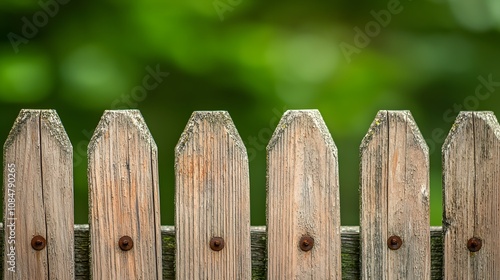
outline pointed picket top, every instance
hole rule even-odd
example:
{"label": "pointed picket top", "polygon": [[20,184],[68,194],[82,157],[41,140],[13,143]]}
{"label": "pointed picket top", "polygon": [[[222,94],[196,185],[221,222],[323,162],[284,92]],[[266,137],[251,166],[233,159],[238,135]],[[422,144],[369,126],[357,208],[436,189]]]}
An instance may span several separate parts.
{"label": "pointed picket top", "polygon": [[[90,245],[90,270],[93,278],[104,279],[162,279],[162,259],[161,248],[159,195],[157,157],[157,147],[142,116],[138,110],[105,111],[89,144],[88,159]],[[133,245],[128,251],[119,240],[126,240],[129,236]]]}
{"label": "pointed picket top", "polygon": [[[500,126],[492,112],[461,112],[457,118],[443,146],[443,205],[444,213],[443,221],[444,243],[444,279],[455,279],[463,277],[470,279],[496,279],[500,277],[500,240],[498,232],[500,232],[500,191],[498,187],[500,183],[500,164],[498,160],[500,156]],[[473,247],[474,242],[481,242],[481,247]]]}
{"label": "pointed picket top", "polygon": [[62,124],[58,115],[55,110],[41,110],[40,113],[41,125],[46,129],[49,134],[51,138],[55,139],[57,144],[59,144],[62,150],[68,153],[72,153],[72,145],[68,136]]}
{"label": "pointed picket top", "polygon": [[467,130],[467,123],[471,124],[473,121],[473,119],[478,119],[483,121],[486,126],[491,128],[495,136],[500,139],[500,129],[496,127],[498,126],[498,122],[493,112],[489,111],[481,111],[477,112],[473,111],[461,111],[457,117],[452,127],[443,144],[442,149],[443,154],[450,149],[450,145],[454,142],[465,133],[464,130]]}
{"label": "pointed picket top", "polygon": [[89,143],[89,150],[90,152],[94,151],[96,146],[100,142],[102,137],[105,132],[108,132],[110,125],[112,121],[116,121],[123,124],[128,123],[134,127],[138,134],[146,143],[150,145],[153,150],[157,151],[157,146],[142,115],[139,110],[106,110],[100,120]]}
{"label": "pointed picket top", "polygon": [[4,149],[12,145],[12,144],[18,137],[25,125],[28,120],[35,118],[40,118],[40,123],[46,127],[51,137],[55,139],[60,145],[62,150],[71,153],[72,151],[72,146],[68,136],[64,128],[56,111],[54,110],[44,110],[22,109],[17,117],[13,126],[4,144]]}
{"label": "pointed picket top", "polygon": [[268,275],[267,279],[341,279],[340,218],[337,149],[331,136],[318,110],[289,110],[284,115],[278,125],[267,147],[268,164],[267,169],[267,191]]}
{"label": "pointed picket top", "polygon": [[[428,157],[429,157],[429,148],[416,123],[410,111],[402,111],[404,112],[404,116],[396,112],[394,115],[399,117],[401,121],[406,121],[406,123],[412,135],[414,144],[417,145],[420,150]],[[388,112],[392,113],[392,110]]]}
{"label": "pointed picket top", "polygon": [[[251,279],[250,212],[248,160],[245,147],[228,113],[221,111],[194,112],[188,122],[175,149],[176,203],[176,279]],[[220,243],[214,245],[211,241]]]}
{"label": "pointed picket top", "polygon": [[383,133],[386,131],[381,131],[381,129],[387,129],[387,124],[386,126],[387,118],[387,113],[389,113],[385,110],[380,110],[377,114],[370,126],[367,133],[366,133],[361,142],[360,149],[360,154],[364,154],[363,153],[367,148],[374,137],[374,136],[380,134],[378,133]]}
{"label": "pointed picket top", "polygon": [[28,121],[38,117],[39,115],[39,110],[36,110],[22,109],[16,119],[4,144],[4,151],[11,146],[14,142],[16,140],[21,136],[18,135],[25,131],[22,129],[25,128]]}
{"label": "pointed picket top", "polygon": [[[70,279],[74,277],[73,230],[73,191],[72,146],[56,112],[52,110],[21,110],[9,135],[4,145],[4,256],[9,256],[4,259],[4,266],[3,279],[32,279],[39,278]],[[34,236],[45,245],[35,251],[31,244]]]}
{"label": "pointed picket top", "polygon": [[[366,135],[363,139],[360,148],[361,161],[360,168],[361,215],[360,222],[361,229],[362,277],[378,279],[395,278],[405,279],[413,277],[420,279],[430,279],[430,244],[429,221],[429,150],[409,111],[384,111],[378,112]],[[400,246],[398,238],[402,240],[401,247],[396,250],[389,249],[388,241]]]}
{"label": "pointed picket top", "polygon": [[176,155],[180,155],[183,151],[190,138],[193,134],[196,126],[205,121],[215,125],[222,125],[227,132],[229,137],[234,140],[235,146],[241,150],[242,154],[246,155],[246,149],[244,144],[229,114],[227,111],[196,111],[192,113],[192,114],[175,148]]}
{"label": "pointed picket top", "polygon": [[374,120],[370,126],[368,131],[363,138],[360,147],[361,154],[369,144],[375,134],[379,133],[379,130],[383,128],[386,129],[386,124],[389,115],[402,121],[406,123],[411,133],[415,140],[415,144],[419,145],[422,151],[429,154],[429,149],[410,111],[402,110],[404,111],[394,111],[381,110],[377,114]]}
{"label": "pointed picket top", "polygon": [[317,110],[287,110],[282,117],[267,146],[268,151],[273,149],[278,141],[291,123],[297,120],[297,118],[307,118],[313,127],[317,127],[319,132],[323,139],[326,145],[336,153],[337,152],[337,148],[325,123],[319,111]]}

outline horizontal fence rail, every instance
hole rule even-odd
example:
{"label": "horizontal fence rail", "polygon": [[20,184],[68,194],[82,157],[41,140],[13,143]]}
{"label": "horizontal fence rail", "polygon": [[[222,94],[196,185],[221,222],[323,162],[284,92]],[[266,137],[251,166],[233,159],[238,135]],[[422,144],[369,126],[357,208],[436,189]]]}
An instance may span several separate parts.
{"label": "horizontal fence rail", "polygon": [[[341,229],[341,243],[342,279],[360,279],[360,240],[359,227],[342,226]],[[252,226],[250,230],[251,232],[251,253],[252,275],[251,279],[267,279],[266,247],[267,237],[265,226]],[[75,279],[84,280],[89,278],[90,267],[89,260],[89,243],[90,241],[88,225],[75,225],[74,229],[75,251]],[[175,230],[173,226],[161,226],[162,246],[162,262],[163,260],[162,273],[163,279],[175,279],[175,253],[176,251]],[[443,265],[443,250],[442,231],[441,227],[430,227],[431,245],[431,279],[442,279]],[[0,234],[3,233],[3,228],[0,228]]]}
{"label": "horizontal fence rail", "polygon": [[157,146],[140,112],[136,110],[106,111],[97,126],[88,148],[89,225],[73,225],[73,169],[72,146],[59,118],[54,110],[21,110],[4,145],[3,223],[0,229],[3,279],[390,279],[500,279],[500,127],[493,112],[460,112],[443,146],[443,227],[429,227],[429,150],[409,111],[379,111],[360,145],[360,227],[342,227],[340,221],[338,156],[337,148],[318,110],[291,110],[284,114],[267,147],[267,226],[250,227],[250,189],[248,159],[245,147],[228,113],[220,111],[193,112],[175,149],[175,226],[160,226],[160,213]]}

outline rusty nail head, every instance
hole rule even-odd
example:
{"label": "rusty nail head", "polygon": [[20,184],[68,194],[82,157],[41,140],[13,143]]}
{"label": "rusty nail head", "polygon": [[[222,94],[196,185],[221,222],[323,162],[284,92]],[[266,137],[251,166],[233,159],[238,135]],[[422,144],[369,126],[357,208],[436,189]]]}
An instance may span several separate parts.
{"label": "rusty nail head", "polygon": [[225,242],[224,244],[224,239],[220,237],[212,237],[210,241],[210,248],[214,251],[220,251],[224,248]]}
{"label": "rusty nail head", "polygon": [[31,245],[33,249],[39,251],[45,248],[46,244],[46,242],[45,238],[39,235],[35,236],[34,236],[31,241]]}
{"label": "rusty nail head", "polygon": [[398,236],[395,235],[390,237],[389,238],[387,242],[387,246],[388,244],[389,249],[394,250],[398,250],[401,246],[403,242],[401,238]]}
{"label": "rusty nail head", "polygon": [[308,236],[302,236],[300,240],[299,245],[301,249],[301,250],[306,252],[311,250],[313,248],[314,244],[314,240],[312,237]]}
{"label": "rusty nail head", "polygon": [[131,237],[127,236],[124,236],[120,238],[118,243],[120,248],[124,251],[128,251],[132,249],[133,247],[133,241]]}
{"label": "rusty nail head", "polygon": [[467,243],[467,247],[470,252],[476,252],[480,250],[482,246],[482,241],[481,239],[476,237],[473,237],[469,239]]}

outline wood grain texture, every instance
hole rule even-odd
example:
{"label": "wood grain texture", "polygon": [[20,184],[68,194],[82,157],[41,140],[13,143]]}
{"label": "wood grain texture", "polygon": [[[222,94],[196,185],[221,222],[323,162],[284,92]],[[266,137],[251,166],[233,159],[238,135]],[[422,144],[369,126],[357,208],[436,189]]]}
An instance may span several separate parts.
{"label": "wood grain texture", "polygon": [[[4,233],[4,253],[6,257],[3,263],[3,279],[72,279],[74,275],[73,232],[73,180],[72,147],[56,112],[52,110],[22,110],[15,123],[4,146],[4,223],[7,229]],[[36,234],[46,239],[46,247],[38,252],[31,247],[31,240]],[[11,256],[15,250],[15,259]]]}
{"label": "wood grain texture", "polygon": [[[431,259],[430,251],[429,210],[429,170],[428,149],[409,111],[379,111],[367,134],[363,140],[360,150],[361,158],[360,172],[361,212],[360,224],[361,228],[361,249],[362,279],[430,279]],[[388,238],[394,235],[399,236],[403,241],[401,248],[397,250],[389,250],[387,243]]]}
{"label": "wood grain texture", "polygon": [[[443,146],[443,203],[444,215],[443,220],[444,242],[444,279],[500,279],[500,135],[500,126],[492,112],[461,112],[457,118]],[[482,240],[482,248],[477,252],[470,252],[467,247],[467,241],[474,236]]]}
{"label": "wood grain texture", "polygon": [[[251,275],[249,179],[247,154],[243,143],[228,113],[224,112],[194,112],[189,121],[176,147],[175,175],[176,179],[176,209],[175,224],[177,232],[176,263],[176,279],[249,279]],[[226,246],[220,251],[212,251],[209,244],[211,237],[223,237]]]}
{"label": "wood grain texture", "polygon": [[[91,249],[90,254],[91,267],[90,272],[93,279],[161,279],[162,264],[161,254],[160,209],[158,194],[159,190],[157,174],[157,147],[139,111],[135,110],[125,110],[123,111],[106,111],[103,116],[89,144],[89,163],[88,168],[89,190],[89,216]],[[133,248],[128,251],[122,251],[118,245],[118,241],[123,236],[130,236],[133,241]]]}
{"label": "wood grain texture", "polygon": [[[267,148],[268,167],[267,174],[267,192],[268,258],[268,279],[341,279],[340,226],[339,188],[338,179],[337,149],[318,110],[304,110],[302,111],[287,111],[282,118]],[[314,240],[314,245],[311,251],[303,251],[299,246],[299,242],[302,236],[311,236]]]}

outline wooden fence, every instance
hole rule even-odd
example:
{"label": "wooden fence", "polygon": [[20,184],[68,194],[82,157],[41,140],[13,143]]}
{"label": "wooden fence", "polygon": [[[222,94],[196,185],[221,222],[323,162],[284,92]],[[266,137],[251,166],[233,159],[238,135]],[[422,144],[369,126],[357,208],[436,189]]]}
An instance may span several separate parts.
{"label": "wooden fence", "polygon": [[288,111],[283,116],[267,148],[267,227],[250,227],[249,172],[246,150],[228,112],[194,112],[175,149],[176,203],[175,226],[161,226],[156,145],[140,113],[136,110],[106,111],[96,129],[88,148],[89,225],[73,225],[73,188],[72,147],[55,110],[21,110],[4,147],[3,230],[3,279],[352,279],[500,279],[500,127],[492,112],[461,112],[443,146],[443,227],[429,227],[429,151],[409,111],[379,111],[362,142],[360,150],[360,227],[341,227],[340,216],[337,149],[319,112],[315,110]]}

